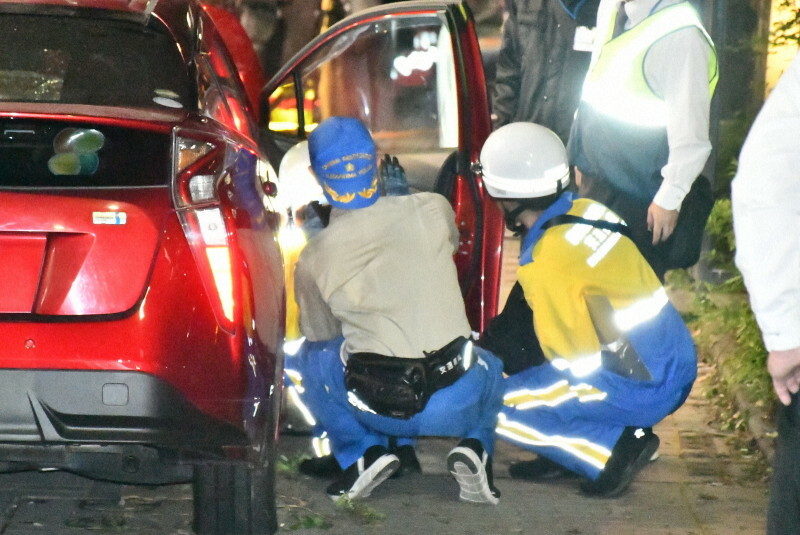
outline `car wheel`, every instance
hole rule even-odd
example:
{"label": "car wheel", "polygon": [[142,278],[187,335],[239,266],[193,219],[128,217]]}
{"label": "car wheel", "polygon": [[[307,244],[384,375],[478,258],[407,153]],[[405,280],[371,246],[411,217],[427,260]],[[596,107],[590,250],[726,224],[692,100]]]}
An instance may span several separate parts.
{"label": "car wheel", "polygon": [[243,464],[209,464],[196,466],[193,483],[194,507],[194,530],[199,535],[273,535],[277,530],[277,524],[274,485],[275,479],[274,458],[270,460],[266,467],[254,467]]}

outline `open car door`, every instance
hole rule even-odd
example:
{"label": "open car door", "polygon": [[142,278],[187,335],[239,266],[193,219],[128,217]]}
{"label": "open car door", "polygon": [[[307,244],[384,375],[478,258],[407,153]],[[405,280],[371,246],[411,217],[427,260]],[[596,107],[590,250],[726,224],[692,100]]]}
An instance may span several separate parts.
{"label": "open car door", "polygon": [[[308,44],[264,87],[261,124],[274,151],[273,163],[325,119],[333,115],[358,117],[373,134],[379,157],[386,153],[397,157],[405,170],[411,191],[436,191],[451,200],[460,234],[460,243],[455,259],[472,329],[480,333],[497,311],[503,230],[502,213],[489,198],[478,175],[471,171],[491,127],[481,55],[470,10],[463,3],[436,1],[406,1],[365,10],[343,20]],[[279,190],[284,187],[294,190],[291,176],[281,176]],[[310,187],[308,201],[319,195]]]}

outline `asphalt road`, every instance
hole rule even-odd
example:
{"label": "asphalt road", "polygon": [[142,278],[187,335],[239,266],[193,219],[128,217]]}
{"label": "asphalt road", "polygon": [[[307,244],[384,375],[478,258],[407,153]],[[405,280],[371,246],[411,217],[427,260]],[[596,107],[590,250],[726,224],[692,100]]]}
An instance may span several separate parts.
{"label": "asphalt road", "polygon": [[[591,499],[579,494],[577,480],[538,484],[510,480],[506,467],[515,460],[529,458],[527,453],[500,441],[495,461],[496,482],[503,494],[499,506],[476,506],[457,501],[457,485],[446,470],[445,457],[455,441],[448,439],[421,439],[418,450],[424,473],[385,482],[355,509],[339,508],[323,493],[327,482],[290,471],[279,472],[278,489],[280,533],[331,535],[377,534],[388,535],[436,534],[449,535],[491,534],[640,535],[754,535],[763,533],[766,496],[763,458],[743,451],[736,434],[719,432],[710,424],[715,416],[701,392],[709,370],[703,368],[692,396],[682,408],[654,429],[661,439],[660,457],[641,472],[626,494],[616,499]],[[7,474],[0,476],[0,535],[77,535],[82,534],[191,535],[191,491],[187,485],[147,488],[94,482],[61,472]],[[307,452],[307,437],[284,436],[279,453],[290,461]]]}

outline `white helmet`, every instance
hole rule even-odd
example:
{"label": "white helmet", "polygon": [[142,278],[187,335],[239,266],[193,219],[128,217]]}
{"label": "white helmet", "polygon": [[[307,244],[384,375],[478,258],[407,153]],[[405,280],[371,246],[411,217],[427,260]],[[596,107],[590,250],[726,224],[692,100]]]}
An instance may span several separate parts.
{"label": "white helmet", "polygon": [[318,182],[310,170],[310,159],[307,141],[301,141],[287,151],[280,162],[279,171],[280,190],[289,208],[295,210],[313,200],[324,200],[324,194]]}
{"label": "white helmet", "polygon": [[558,193],[566,188],[569,183],[569,170],[566,149],[558,136],[546,127],[531,122],[518,122],[505,125],[492,132],[486,140],[480,155],[481,171],[486,189],[492,197],[504,199],[521,199],[542,197]]}

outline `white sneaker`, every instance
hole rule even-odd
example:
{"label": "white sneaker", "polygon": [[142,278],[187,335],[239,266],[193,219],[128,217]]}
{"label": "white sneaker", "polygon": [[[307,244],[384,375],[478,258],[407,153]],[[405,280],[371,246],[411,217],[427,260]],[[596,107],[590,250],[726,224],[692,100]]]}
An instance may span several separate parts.
{"label": "white sneaker", "polygon": [[326,491],[330,498],[337,501],[343,497],[350,499],[367,498],[375,488],[391,476],[400,466],[399,458],[393,454],[389,453],[387,449],[381,446],[372,446],[354,463],[343,472],[342,476],[331,484]]}
{"label": "white sneaker", "polygon": [[485,503],[496,505],[499,501],[500,492],[493,486],[492,465],[491,459],[477,439],[464,439],[448,454],[447,461],[449,470],[460,486],[459,498],[463,501],[475,503]]}

